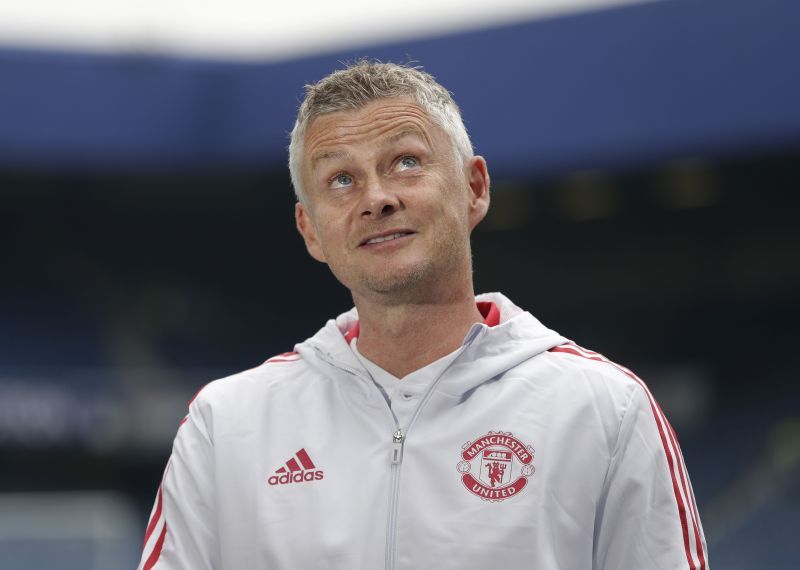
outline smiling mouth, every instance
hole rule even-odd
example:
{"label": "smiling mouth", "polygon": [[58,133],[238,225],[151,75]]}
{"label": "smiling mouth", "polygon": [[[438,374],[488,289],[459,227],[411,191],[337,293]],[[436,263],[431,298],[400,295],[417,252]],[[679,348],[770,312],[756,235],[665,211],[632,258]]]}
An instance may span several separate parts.
{"label": "smiling mouth", "polygon": [[370,245],[380,243],[397,239],[406,236],[410,235],[414,232],[398,232],[390,234],[381,236],[374,237],[369,239],[365,241],[362,245]]}

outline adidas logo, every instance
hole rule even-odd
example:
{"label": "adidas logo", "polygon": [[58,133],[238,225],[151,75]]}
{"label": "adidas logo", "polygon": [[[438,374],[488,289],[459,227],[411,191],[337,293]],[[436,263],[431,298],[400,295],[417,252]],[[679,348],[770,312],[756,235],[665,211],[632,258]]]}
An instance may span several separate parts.
{"label": "adidas logo", "polygon": [[313,462],[303,447],[282,467],[276,470],[275,474],[268,478],[269,485],[280,485],[293,483],[308,482],[323,479],[325,473],[321,470],[317,470]]}

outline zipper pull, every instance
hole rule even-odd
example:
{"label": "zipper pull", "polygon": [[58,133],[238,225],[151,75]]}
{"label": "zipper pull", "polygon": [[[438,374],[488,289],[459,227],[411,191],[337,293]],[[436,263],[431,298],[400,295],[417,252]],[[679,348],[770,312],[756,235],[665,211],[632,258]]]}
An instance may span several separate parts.
{"label": "zipper pull", "polygon": [[394,433],[392,439],[392,464],[397,464],[401,463],[404,439],[404,435],[401,429],[397,429]]}

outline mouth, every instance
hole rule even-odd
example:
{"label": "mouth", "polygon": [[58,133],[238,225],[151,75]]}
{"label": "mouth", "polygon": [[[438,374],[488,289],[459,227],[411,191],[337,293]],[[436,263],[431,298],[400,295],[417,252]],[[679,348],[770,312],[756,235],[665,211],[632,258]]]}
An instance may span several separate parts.
{"label": "mouth", "polygon": [[415,232],[408,230],[391,230],[393,231],[385,232],[369,237],[361,242],[360,246],[368,246],[396,240],[409,236],[415,233]]}

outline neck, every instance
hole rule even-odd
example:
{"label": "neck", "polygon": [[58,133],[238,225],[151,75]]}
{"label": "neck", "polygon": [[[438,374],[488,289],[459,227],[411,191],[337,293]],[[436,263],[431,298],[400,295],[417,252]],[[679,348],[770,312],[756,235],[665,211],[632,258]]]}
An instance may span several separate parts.
{"label": "neck", "polygon": [[360,329],[358,344],[359,352],[392,375],[402,378],[459,348],[472,324],[484,321],[475,304],[471,278],[463,289],[455,290],[449,289],[450,283],[442,284],[449,290],[412,301],[388,302],[384,299],[354,295],[354,300],[359,313]]}

